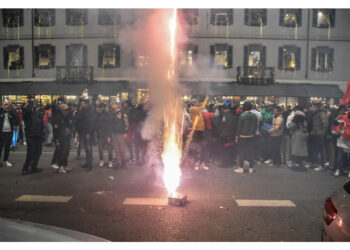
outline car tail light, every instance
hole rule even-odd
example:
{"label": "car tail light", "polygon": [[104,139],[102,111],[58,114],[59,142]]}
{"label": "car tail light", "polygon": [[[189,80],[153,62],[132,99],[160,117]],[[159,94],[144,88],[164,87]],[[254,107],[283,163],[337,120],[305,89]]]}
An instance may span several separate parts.
{"label": "car tail light", "polygon": [[337,214],[337,210],[332,202],[331,198],[329,197],[325,200],[324,217],[323,215],[325,223],[328,225],[334,220]]}

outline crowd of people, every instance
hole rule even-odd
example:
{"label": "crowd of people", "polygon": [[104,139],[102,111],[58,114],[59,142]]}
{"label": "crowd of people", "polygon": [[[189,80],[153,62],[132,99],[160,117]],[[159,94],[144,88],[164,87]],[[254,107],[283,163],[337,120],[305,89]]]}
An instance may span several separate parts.
{"label": "crowd of people", "polygon": [[[335,177],[346,173],[350,177],[349,165],[350,147],[350,106],[341,105],[333,108],[324,107],[319,103],[314,103],[307,107],[281,107],[269,101],[260,106],[248,101],[241,105],[233,106],[229,100],[220,105],[209,103],[208,97],[204,100],[196,99],[184,105],[184,151],[188,151],[182,165],[192,167],[196,170],[208,170],[212,166],[227,167],[236,166],[234,173],[243,174],[246,169],[251,175],[257,167],[263,163],[271,167],[311,168],[315,171],[330,169]],[[150,104],[134,104],[130,101],[124,101],[121,105],[117,103],[108,104],[97,101],[89,105],[89,99],[80,99],[78,104],[66,103],[63,96],[57,99],[50,105],[43,106],[36,102],[34,96],[29,96],[26,104],[19,106],[5,102],[0,111],[0,158],[4,147],[4,156],[0,166],[10,167],[14,165],[9,160],[10,150],[16,150],[16,143],[22,143],[27,146],[26,158],[22,168],[22,175],[42,172],[38,165],[43,146],[55,146],[50,166],[59,173],[65,174],[72,169],[67,160],[72,149],[71,145],[75,142],[78,159],[84,147],[86,163],[82,167],[90,171],[93,167],[93,146],[98,146],[99,166],[118,169],[126,167],[128,162],[134,162],[139,166],[147,165],[148,160],[147,149],[150,142],[142,138],[142,129],[148,113],[151,108]],[[104,151],[108,152],[108,160],[104,162]],[[185,164],[190,161],[194,164]]]}

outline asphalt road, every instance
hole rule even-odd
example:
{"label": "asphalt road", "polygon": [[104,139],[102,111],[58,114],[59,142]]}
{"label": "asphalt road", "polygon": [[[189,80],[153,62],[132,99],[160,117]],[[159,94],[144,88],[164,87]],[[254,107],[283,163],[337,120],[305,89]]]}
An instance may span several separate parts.
{"label": "asphalt road", "polygon": [[[123,205],[125,198],[147,198],[151,197],[166,198],[167,194],[162,182],[160,169],[140,167],[131,164],[125,169],[98,168],[96,149],[94,156],[94,168],[90,173],[80,167],[85,160],[75,160],[75,152],[70,155],[69,163],[74,169],[68,174],[57,174],[50,166],[53,148],[45,148],[39,165],[44,171],[34,175],[24,176],[20,174],[25,154],[22,148],[10,154],[10,160],[15,166],[10,168],[0,168],[0,217],[22,220],[61,227],[87,233],[113,241],[208,241],[221,242],[290,241],[288,242],[320,241],[324,199],[347,181],[347,177],[333,177],[330,172],[315,172],[310,169],[302,171],[286,168],[271,168],[265,165],[257,166],[255,174],[235,174],[232,167],[225,168],[211,167],[209,171],[185,170],[178,191],[188,195],[189,202],[184,207],[168,206],[137,206]],[[260,206],[248,207],[239,206],[237,200],[288,200],[295,204],[295,207],[264,207]],[[39,202],[26,202],[14,201],[22,195],[72,196],[71,200],[65,203]]]}

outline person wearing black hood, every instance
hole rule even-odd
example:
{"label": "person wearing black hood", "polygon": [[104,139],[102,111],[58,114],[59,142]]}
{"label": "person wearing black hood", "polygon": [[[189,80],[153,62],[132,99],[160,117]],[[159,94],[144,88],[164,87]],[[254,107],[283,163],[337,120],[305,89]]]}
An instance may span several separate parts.
{"label": "person wearing black hood", "polygon": [[92,160],[93,162],[92,154],[93,140],[92,142],[93,137],[95,120],[95,114],[89,107],[89,101],[86,99],[82,99],[80,103],[81,107],[81,109],[77,112],[76,121],[76,129],[81,142],[84,144],[86,155],[86,159],[87,163],[81,167],[88,169],[88,171],[92,170]]}
{"label": "person wearing black hood", "polygon": [[1,159],[1,155],[3,146],[5,146],[4,155],[4,165],[7,167],[11,167],[12,165],[8,160],[9,156],[12,137],[12,135],[14,128],[14,124],[16,121],[16,116],[15,111],[10,110],[10,105],[6,102],[5,102],[0,110],[0,157]]}
{"label": "person wearing black hood", "polygon": [[106,147],[108,151],[108,161],[109,159],[108,167],[111,168],[113,167],[113,162],[112,164],[113,156],[112,151],[113,147],[112,140],[112,130],[111,126],[112,120],[112,114],[108,111],[106,111],[106,104],[104,103],[99,103],[97,115],[96,119],[98,147],[100,161],[99,166],[102,167],[104,166],[103,154],[103,150],[105,146]]}
{"label": "person wearing black hood", "polygon": [[[23,120],[25,124],[25,132],[27,140],[27,150],[26,159],[22,169],[22,175],[27,175],[31,173],[37,173],[43,170],[37,167],[42,151],[42,145],[44,137],[44,125],[43,121],[44,115],[44,110],[40,107],[37,104],[34,97],[29,97],[28,103],[25,106],[23,112]],[[28,168],[31,167],[31,170]]]}

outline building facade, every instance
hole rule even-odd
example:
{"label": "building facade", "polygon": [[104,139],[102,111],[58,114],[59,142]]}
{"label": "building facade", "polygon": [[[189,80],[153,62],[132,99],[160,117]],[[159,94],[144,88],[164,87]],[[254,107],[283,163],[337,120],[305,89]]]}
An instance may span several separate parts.
{"label": "building facade", "polygon": [[[332,104],[340,98],[350,76],[350,34],[348,25],[350,21],[350,9],[179,9],[179,20],[187,25],[188,41],[179,49],[180,81],[185,85],[190,86],[185,98],[198,94],[205,94],[202,89],[210,89],[209,94],[231,98],[235,102],[250,99],[262,101],[270,99],[276,102],[294,105],[299,102],[307,102],[313,98]],[[21,101],[25,94],[35,94],[49,103],[56,96],[61,94],[73,99],[87,88],[91,94],[103,99],[119,101],[130,98],[144,102],[148,92],[146,85],[133,77],[138,68],[147,65],[147,55],[136,55],[123,49],[121,36],[124,29],[133,22],[142,21],[142,10],[133,9],[1,9],[0,14],[0,59],[0,96],[15,101]]]}

